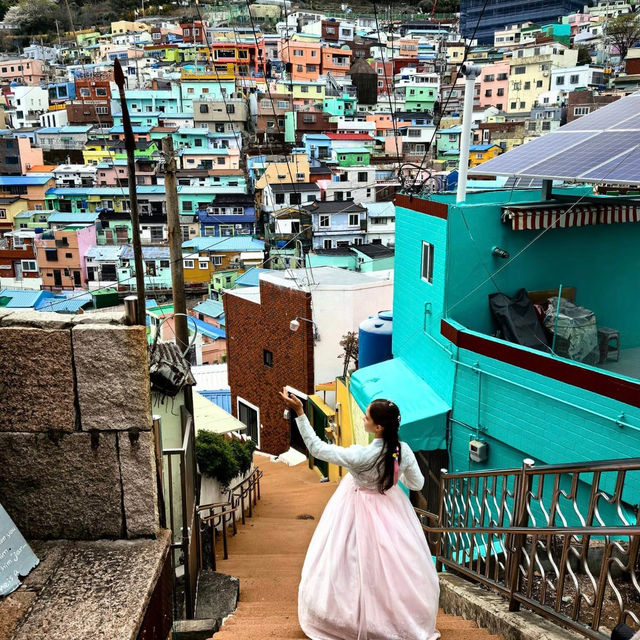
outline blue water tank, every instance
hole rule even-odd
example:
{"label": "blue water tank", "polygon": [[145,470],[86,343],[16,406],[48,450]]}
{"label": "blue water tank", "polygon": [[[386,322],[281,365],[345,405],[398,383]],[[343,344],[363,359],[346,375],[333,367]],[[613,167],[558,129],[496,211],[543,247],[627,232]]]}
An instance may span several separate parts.
{"label": "blue water tank", "polygon": [[392,311],[381,311],[375,316],[371,316],[359,325],[359,338],[358,367],[361,368],[375,364],[392,358]]}

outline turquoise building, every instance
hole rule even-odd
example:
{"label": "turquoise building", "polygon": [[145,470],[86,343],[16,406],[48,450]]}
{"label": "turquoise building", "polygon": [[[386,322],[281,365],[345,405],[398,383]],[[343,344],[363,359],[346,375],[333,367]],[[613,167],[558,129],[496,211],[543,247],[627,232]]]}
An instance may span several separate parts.
{"label": "turquoise building", "polygon": [[[391,396],[401,408],[403,417],[402,437],[432,460],[453,471],[520,467],[524,458],[533,458],[538,465],[628,457],[640,449],[640,301],[634,294],[640,260],[637,250],[640,242],[640,225],[632,222],[582,225],[577,217],[564,228],[550,228],[543,234],[517,221],[518,216],[532,216],[543,199],[540,190],[506,190],[468,194],[466,202],[458,205],[454,194],[432,195],[430,199],[402,194],[397,197],[393,346],[394,359],[356,371],[351,377],[351,391],[360,408],[376,397]],[[573,290],[576,304],[594,311],[598,326],[617,329],[622,347],[618,361],[609,360],[591,365],[497,338],[487,296],[500,291],[510,296],[520,289],[552,295],[561,287]],[[602,200],[587,187],[554,189],[554,197],[572,202],[585,195],[585,212],[602,206],[619,207],[615,199]],[[484,463],[470,460],[469,441],[478,440],[488,443],[488,455]],[[640,490],[640,477],[627,477],[624,498],[633,505]],[[516,259],[509,263],[493,251],[496,246]]]}

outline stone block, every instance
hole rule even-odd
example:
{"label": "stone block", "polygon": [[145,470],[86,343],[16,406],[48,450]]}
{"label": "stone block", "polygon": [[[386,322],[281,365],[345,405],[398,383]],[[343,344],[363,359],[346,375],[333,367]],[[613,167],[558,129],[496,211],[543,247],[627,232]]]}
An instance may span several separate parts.
{"label": "stone block", "polygon": [[121,482],[116,446],[116,434],[75,432],[70,434],[55,434],[0,433],[0,501],[23,534],[28,539],[91,539],[120,537],[123,532]]}
{"label": "stone block", "polygon": [[151,430],[150,389],[146,334],[146,327],[137,326],[91,325],[75,325],[72,331],[72,338],[82,430],[127,430],[132,429]]}
{"label": "stone block", "polygon": [[129,538],[153,535],[157,533],[158,520],[156,466],[153,436],[151,432],[128,433],[120,431],[117,435],[122,482],[127,535]]}
{"label": "stone block", "polygon": [[27,311],[16,311],[3,317],[2,318],[2,327],[28,327],[44,329],[67,329],[71,328],[75,314],[65,314],[53,312]]}
{"label": "stone block", "polygon": [[20,624],[23,618],[32,605],[36,598],[36,593],[28,591],[20,591],[16,592],[1,600],[0,601],[0,640],[12,640],[16,630]]}
{"label": "stone block", "polygon": [[106,311],[105,312],[89,313],[84,313],[73,316],[73,325],[85,325],[89,324],[96,325],[125,325],[125,312],[113,311],[114,312]]}
{"label": "stone block", "polygon": [[1,327],[0,332],[0,426],[0,432],[7,431],[29,432],[50,430],[59,431],[71,431],[75,429],[76,415],[74,399],[74,380],[72,360],[71,334],[69,330],[45,330],[33,328]]}

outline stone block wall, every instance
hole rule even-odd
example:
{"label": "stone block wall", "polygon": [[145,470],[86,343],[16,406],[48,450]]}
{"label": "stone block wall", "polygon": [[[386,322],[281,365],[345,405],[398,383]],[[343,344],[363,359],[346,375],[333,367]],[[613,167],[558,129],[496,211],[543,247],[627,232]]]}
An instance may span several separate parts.
{"label": "stone block wall", "polygon": [[76,316],[34,312],[2,312],[0,318],[0,501],[25,536],[30,539],[73,539],[128,538],[156,535],[158,526],[156,468],[152,428],[146,333],[145,327],[124,325],[123,315],[107,313]]}

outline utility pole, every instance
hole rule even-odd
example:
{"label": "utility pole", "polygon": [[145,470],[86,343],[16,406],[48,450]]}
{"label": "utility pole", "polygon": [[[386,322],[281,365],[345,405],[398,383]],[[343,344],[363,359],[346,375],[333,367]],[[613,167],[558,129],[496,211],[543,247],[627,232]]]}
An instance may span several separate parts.
{"label": "utility pole", "polygon": [[186,354],[189,344],[189,339],[186,312],[186,303],[184,281],[182,253],[182,237],[180,223],[177,190],[176,165],[172,135],[167,135],[162,141],[162,148],[165,164],[165,191],[167,214],[168,239],[170,254],[176,342],[181,352]]}
{"label": "utility pole", "polygon": [[114,64],[114,79],[119,91],[121,105],[127,157],[130,207],[131,220],[137,295],[137,323],[144,325],[146,312],[145,299],[144,268],[140,235],[140,229],[136,185],[135,160],[135,143],[125,95],[125,78],[119,61],[116,57]]}

